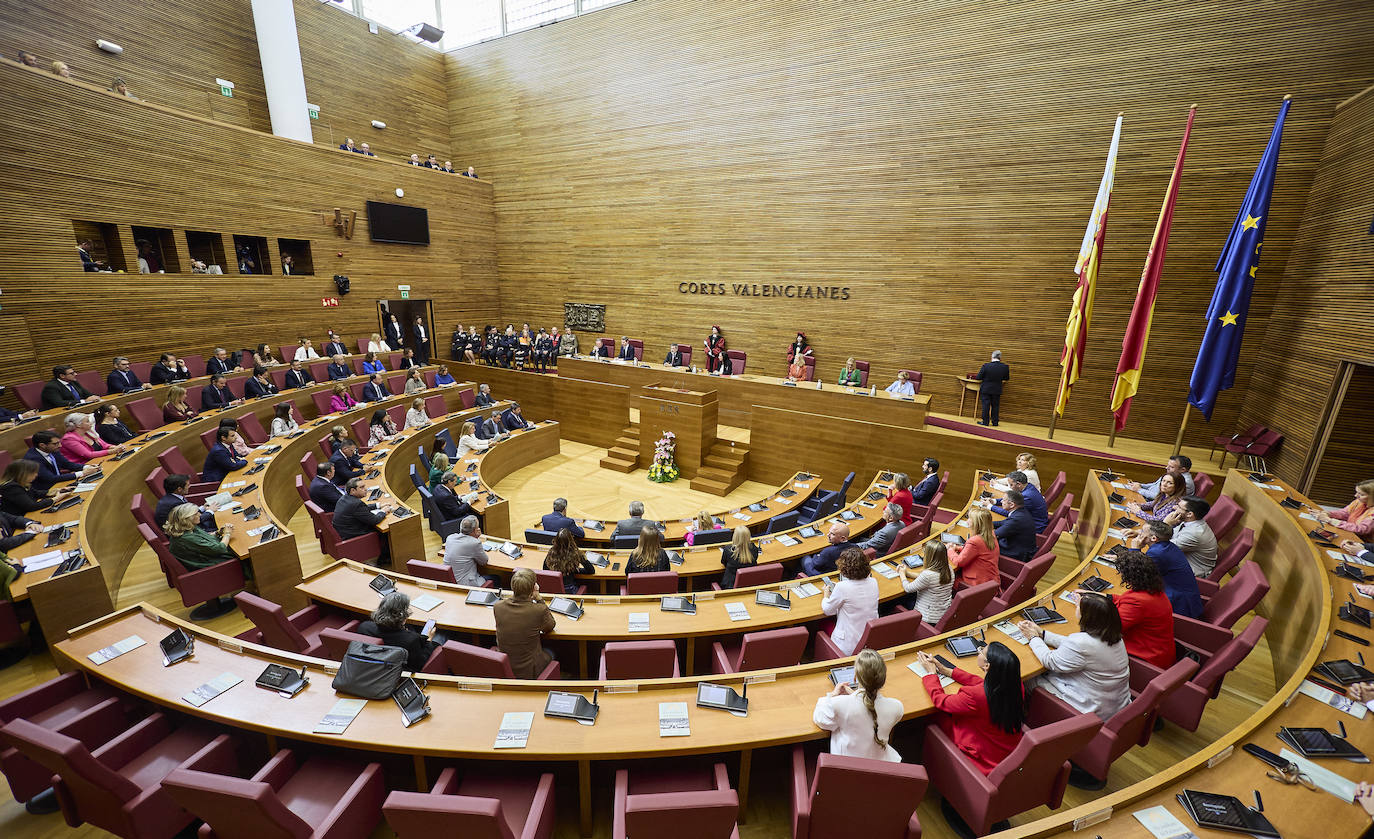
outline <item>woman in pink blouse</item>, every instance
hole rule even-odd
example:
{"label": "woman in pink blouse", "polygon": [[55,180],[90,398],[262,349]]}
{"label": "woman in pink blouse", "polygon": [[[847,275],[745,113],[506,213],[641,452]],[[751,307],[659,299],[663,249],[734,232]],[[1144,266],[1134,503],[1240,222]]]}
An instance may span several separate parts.
{"label": "woman in pink blouse", "polygon": [[330,403],[331,413],[336,413],[347,410],[357,405],[357,402],[343,385],[336,383],[333,388]]}
{"label": "woman in pink blouse", "polygon": [[72,413],[67,416],[65,422],[66,431],[61,440],[60,450],[64,457],[75,463],[84,464],[95,459],[123,452],[127,447],[123,445],[110,446],[100,439],[96,431],[92,415],[84,413]]}
{"label": "woman in pink blouse", "polygon": [[1374,532],[1374,480],[1367,480],[1355,485],[1355,499],[1344,508],[1327,513],[1323,512],[1318,514],[1318,518],[1322,523],[1357,534],[1367,541]]}
{"label": "woman in pink blouse", "polygon": [[1186,483],[1183,479],[1167,472],[1161,479],[1158,493],[1155,498],[1142,504],[1133,501],[1127,505],[1129,511],[1147,521],[1163,521],[1177,506],[1187,494]]}

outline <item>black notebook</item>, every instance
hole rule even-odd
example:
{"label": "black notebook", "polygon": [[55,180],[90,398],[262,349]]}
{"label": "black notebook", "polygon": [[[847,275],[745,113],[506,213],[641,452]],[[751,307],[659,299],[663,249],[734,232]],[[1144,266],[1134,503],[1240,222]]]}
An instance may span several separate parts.
{"label": "black notebook", "polygon": [[231,494],[234,497],[241,497],[258,488],[256,483],[249,483]]}
{"label": "black notebook", "polygon": [[1125,500],[1124,496],[1120,495],[1119,493],[1113,492],[1108,497],[1108,502],[1115,504],[1122,504]]}
{"label": "black notebook", "polygon": [[1052,609],[1041,606],[1034,606],[1022,610],[1023,616],[1027,619],[1038,625],[1067,622],[1063,615]]}
{"label": "black notebook", "polygon": [[61,544],[65,542],[71,537],[72,533],[71,528],[65,526],[49,532],[45,547],[53,547]]}
{"label": "black notebook", "polygon": [[392,696],[403,715],[403,723],[405,727],[409,727],[429,715],[430,711],[427,697],[413,678],[402,678]]}
{"label": "black notebook", "polygon": [[259,473],[265,469],[266,464],[259,463],[244,472],[245,475],[251,475]]}
{"label": "black notebook", "polygon": [[1317,759],[1324,758],[1340,758],[1358,762],[1366,763],[1370,760],[1358,749],[1353,746],[1344,738],[1336,736],[1322,728],[1290,727],[1280,727],[1277,737],[1282,741],[1306,757]]}
{"label": "black notebook", "polygon": [[1286,497],[1279,502],[1280,506],[1290,509],[1302,509],[1304,504],[1291,497]]}
{"label": "black notebook", "polygon": [[244,521],[251,521],[260,517],[262,513],[261,509],[255,505],[251,505],[244,510]]}
{"label": "black notebook", "polygon": [[1186,789],[1175,797],[1199,826],[1280,839],[1280,835],[1263,814],[1245,806],[1235,796],[1195,791]]}
{"label": "black notebook", "polygon": [[78,496],[74,496],[50,508],[49,512],[64,510],[83,502],[83,498]]}
{"label": "black notebook", "polygon": [[1351,603],[1341,604],[1338,610],[1338,617],[1366,628],[1371,628],[1371,613],[1369,609]]}
{"label": "black notebook", "polygon": [[262,688],[279,692],[288,696],[294,696],[302,690],[309,684],[309,680],[305,675],[305,666],[299,671],[274,663],[268,665],[255,681],[256,686]]}
{"label": "black notebook", "polygon": [[1123,516],[1112,523],[1114,527],[1122,529],[1134,528],[1141,523],[1128,517]]}
{"label": "black notebook", "polygon": [[169,666],[190,658],[194,653],[194,639],[184,630],[177,628],[160,640],[160,646],[164,659],[164,666]]}

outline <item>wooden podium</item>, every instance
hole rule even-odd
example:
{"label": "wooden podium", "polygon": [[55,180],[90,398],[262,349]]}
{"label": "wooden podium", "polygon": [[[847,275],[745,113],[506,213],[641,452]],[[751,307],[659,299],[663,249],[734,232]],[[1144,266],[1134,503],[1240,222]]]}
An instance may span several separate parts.
{"label": "wooden podium", "polygon": [[640,459],[641,466],[647,468],[652,464],[656,444],[665,431],[670,431],[677,437],[675,459],[682,476],[689,479],[696,476],[716,440],[718,413],[717,395],[715,391],[703,392],[652,385],[640,387],[638,394]]}

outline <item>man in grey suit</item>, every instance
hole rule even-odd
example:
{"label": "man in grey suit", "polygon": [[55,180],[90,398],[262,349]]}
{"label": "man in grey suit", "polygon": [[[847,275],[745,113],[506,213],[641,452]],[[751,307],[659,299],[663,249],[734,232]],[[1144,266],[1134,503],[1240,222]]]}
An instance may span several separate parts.
{"label": "man in grey suit", "polygon": [[902,527],[902,508],[894,503],[888,503],[883,512],[883,526],[867,540],[858,546],[862,549],[872,548],[877,556],[881,557],[888,553]]}
{"label": "man in grey suit", "polygon": [[475,515],[469,515],[461,521],[458,532],[447,537],[444,546],[443,562],[452,568],[458,584],[476,587],[481,587],[489,579],[496,585],[496,577],[481,574],[480,569],[486,564],[479,521]]}
{"label": "man in grey suit", "polygon": [[644,507],[642,501],[634,501],[629,504],[628,510],[630,517],[619,521],[612,537],[623,536],[633,536],[638,537],[646,524],[657,528],[656,522],[648,522],[643,519]]}

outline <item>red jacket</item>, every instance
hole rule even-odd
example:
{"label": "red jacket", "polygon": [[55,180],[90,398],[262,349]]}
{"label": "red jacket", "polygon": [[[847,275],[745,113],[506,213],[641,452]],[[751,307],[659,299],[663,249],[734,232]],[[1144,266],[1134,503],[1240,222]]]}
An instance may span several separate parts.
{"label": "red jacket", "polygon": [[1120,614],[1123,631],[1123,639],[1128,653],[1162,669],[1170,668],[1176,662],[1172,604],[1162,591],[1154,594],[1137,591],[1127,591],[1113,596]]}
{"label": "red jacket", "polygon": [[1000,549],[996,542],[989,548],[981,537],[975,534],[968,539],[965,545],[950,556],[950,563],[957,571],[957,577],[963,587],[970,587],[990,581],[1000,582]]}
{"label": "red jacket", "polygon": [[953,741],[986,776],[1017,747],[1023,735],[1022,731],[1011,735],[992,723],[981,677],[955,667],[951,677],[961,686],[957,692],[949,695],[942,689],[937,676],[932,673],[923,677],[923,684],[930,695],[935,708],[945,714],[940,720],[940,724]]}
{"label": "red jacket", "polygon": [[902,519],[903,527],[912,524],[914,520],[913,515],[914,501],[911,493],[909,489],[903,489],[905,490],[893,491],[886,496],[886,500],[892,503],[896,503],[903,511]]}

